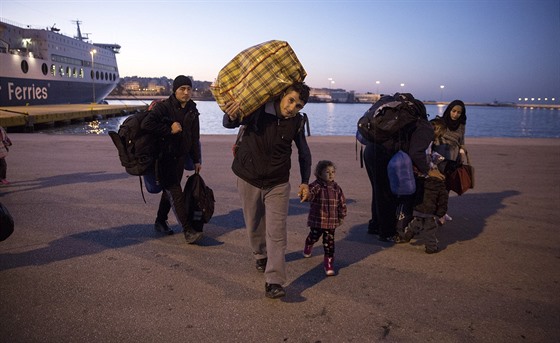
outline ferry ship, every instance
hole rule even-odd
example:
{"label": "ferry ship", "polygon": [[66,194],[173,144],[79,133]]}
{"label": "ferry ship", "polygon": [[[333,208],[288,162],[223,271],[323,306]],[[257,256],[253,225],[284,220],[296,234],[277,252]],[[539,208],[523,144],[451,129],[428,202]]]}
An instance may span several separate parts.
{"label": "ferry ship", "polygon": [[63,104],[97,103],[101,101],[115,88],[119,81],[119,74],[116,57],[121,45],[91,43],[86,33],[82,35],[80,28],[80,21],[75,21],[77,28],[77,36],[71,37],[61,34],[56,26],[40,28],[23,27],[0,18],[0,106],[17,106]]}

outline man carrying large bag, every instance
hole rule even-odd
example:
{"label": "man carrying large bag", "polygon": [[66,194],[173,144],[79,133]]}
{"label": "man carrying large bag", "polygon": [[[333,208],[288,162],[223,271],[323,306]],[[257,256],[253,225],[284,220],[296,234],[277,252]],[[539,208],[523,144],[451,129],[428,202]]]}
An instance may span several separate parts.
{"label": "man carrying large bag", "polygon": [[250,243],[256,263],[256,269],[265,274],[265,296],[269,298],[280,298],[286,294],[282,285],[287,281],[285,255],[287,243],[287,232],[286,225],[290,192],[290,174],[292,147],[294,141],[298,149],[301,180],[298,194],[303,200],[307,199],[309,191],[308,184],[311,172],[311,155],[302,125],[304,118],[299,112],[308,101],[310,89],[303,82],[306,72],[287,42],[279,41],[269,41],[244,50],[232,59],[221,71],[211,89],[219,105],[224,112],[223,125],[227,128],[244,127],[236,145],[232,170],[238,176],[237,184]]}

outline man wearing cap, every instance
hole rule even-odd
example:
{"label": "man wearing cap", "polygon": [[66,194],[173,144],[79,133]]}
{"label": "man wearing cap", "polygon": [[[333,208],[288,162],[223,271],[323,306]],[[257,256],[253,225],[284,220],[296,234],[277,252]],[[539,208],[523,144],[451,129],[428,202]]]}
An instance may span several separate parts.
{"label": "man wearing cap", "polygon": [[173,93],[167,99],[157,103],[143,122],[141,128],[154,134],[158,139],[161,154],[158,160],[156,173],[163,190],[154,226],[156,231],[171,235],[174,231],[167,225],[168,213],[172,207],[178,220],[182,227],[187,243],[193,244],[202,238],[202,232],[198,232],[193,228],[186,209],[181,184],[186,156],[190,155],[193,161],[195,173],[199,173],[201,169],[200,131],[199,114],[195,102],[191,100],[192,90],[192,82],[190,78],[181,74],[173,80]]}

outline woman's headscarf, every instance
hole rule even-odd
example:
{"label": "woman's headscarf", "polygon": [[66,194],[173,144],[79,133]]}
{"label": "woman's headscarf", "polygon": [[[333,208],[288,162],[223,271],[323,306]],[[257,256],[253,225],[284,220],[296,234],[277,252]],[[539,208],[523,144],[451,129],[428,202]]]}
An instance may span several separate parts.
{"label": "woman's headscarf", "polygon": [[[443,119],[448,129],[455,131],[460,125],[461,124],[466,124],[467,117],[466,116],[466,108],[462,100],[455,100],[450,103],[449,104],[445,110],[443,115]],[[460,117],[456,120],[452,120],[451,116],[450,115],[452,108],[457,105],[461,106],[462,110],[462,113]]]}

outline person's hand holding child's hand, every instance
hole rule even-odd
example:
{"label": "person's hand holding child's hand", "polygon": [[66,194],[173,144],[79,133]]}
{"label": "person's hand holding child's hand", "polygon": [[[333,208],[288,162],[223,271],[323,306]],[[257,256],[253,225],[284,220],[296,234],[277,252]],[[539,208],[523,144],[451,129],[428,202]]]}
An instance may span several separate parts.
{"label": "person's hand holding child's hand", "polygon": [[302,184],[299,186],[299,190],[297,194],[300,199],[300,202],[304,202],[308,200],[309,198],[309,186],[306,184]]}

